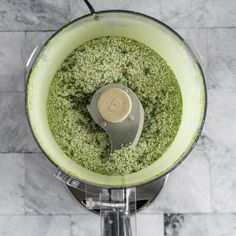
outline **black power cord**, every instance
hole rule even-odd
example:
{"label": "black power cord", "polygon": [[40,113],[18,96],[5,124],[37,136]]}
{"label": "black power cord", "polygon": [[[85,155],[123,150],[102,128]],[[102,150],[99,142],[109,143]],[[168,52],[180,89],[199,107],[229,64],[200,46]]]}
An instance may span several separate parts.
{"label": "black power cord", "polygon": [[93,7],[89,1],[88,0],[84,0],[85,3],[89,9],[91,13],[91,14],[95,14],[95,11]]}

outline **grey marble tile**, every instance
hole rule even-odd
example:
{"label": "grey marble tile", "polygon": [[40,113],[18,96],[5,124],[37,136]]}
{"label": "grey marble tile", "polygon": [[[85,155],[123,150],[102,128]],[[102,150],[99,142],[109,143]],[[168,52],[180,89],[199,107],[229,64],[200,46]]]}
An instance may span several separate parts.
{"label": "grey marble tile", "polygon": [[236,98],[236,94],[234,89],[212,89],[208,91],[208,109],[207,120],[205,130],[204,151],[210,160],[211,170],[212,205],[214,210],[221,212],[236,212],[236,177],[235,173],[236,167],[236,152],[235,148],[236,140],[236,108],[235,104]]}
{"label": "grey marble tile", "polygon": [[[88,8],[84,2],[83,0],[70,0],[71,11],[70,14],[70,19],[73,20],[79,17],[89,14],[90,12]],[[94,4],[90,1],[93,6],[95,8]]]}
{"label": "grey marble tile", "polygon": [[208,40],[209,70],[209,88],[236,88],[236,49],[235,45],[236,39],[236,28],[222,29],[208,29]]}
{"label": "grey marble tile", "polygon": [[65,236],[70,236],[70,217],[68,216],[12,216],[0,216],[0,235],[9,236]]}
{"label": "grey marble tile", "polygon": [[[140,12],[157,18],[160,18],[160,1],[152,0],[144,0],[146,1],[138,0],[128,0],[130,1],[123,0],[119,0],[111,1],[101,0],[97,1],[95,0],[91,0],[90,2],[96,11],[110,10],[113,9],[127,10]],[[74,19],[82,15],[90,13],[82,0],[78,1],[74,0],[71,0],[72,10],[72,19]]]}
{"label": "grey marble tile", "polygon": [[174,27],[229,27],[236,26],[236,17],[235,13],[236,9],[236,2],[233,0],[228,0],[224,1],[218,0],[213,1],[211,0],[194,0],[196,1],[184,0],[179,1],[171,0],[161,0],[161,17],[164,22]]}
{"label": "grey marble tile", "polygon": [[206,14],[207,16],[207,10],[206,5],[207,1],[203,0],[192,1],[188,0],[174,1],[176,0],[161,0],[161,10],[162,20],[167,24],[168,24],[173,27],[199,27],[204,26],[205,23],[207,19]]}
{"label": "grey marble tile", "polygon": [[101,235],[100,226],[100,216],[91,213],[87,215],[80,215],[72,216],[71,219],[71,235],[74,236],[99,236]]}
{"label": "grey marble tile", "polygon": [[23,0],[19,1],[15,0],[0,0],[0,31],[17,31],[34,30],[32,31],[39,30],[54,30],[61,26],[69,21],[70,15],[70,0],[59,0],[55,1],[51,0],[43,0],[37,1]]}
{"label": "grey marble tile", "polygon": [[175,28],[175,29],[186,41],[192,49],[199,61],[201,65],[205,75],[207,81],[207,67],[208,63],[207,48],[207,29],[201,29],[203,28],[198,29],[194,28]]}
{"label": "grey marble tile", "polygon": [[[72,226],[71,228],[72,232],[72,236],[99,236],[100,234],[100,217],[91,213],[92,214],[86,215],[82,215],[72,216]],[[153,235],[164,236],[164,224],[163,215],[157,214],[138,214],[136,220],[137,218],[137,236],[148,236]],[[133,216],[132,219],[130,220],[133,220]]]}
{"label": "grey marble tile", "polygon": [[33,138],[28,125],[25,112],[24,97],[24,93],[0,93],[0,124],[1,122],[0,129],[0,152],[28,152],[39,151],[39,150]]}
{"label": "grey marble tile", "polygon": [[235,89],[208,89],[208,107],[206,123],[205,128],[205,132],[209,138],[208,143],[211,143],[211,147],[214,149],[216,147],[228,149],[235,149],[236,139],[236,122],[235,124],[236,116],[236,108],[235,104],[236,98],[236,94]]}
{"label": "grey marble tile", "polygon": [[0,32],[0,91],[24,91],[24,81],[25,61],[25,33],[21,32]]}
{"label": "grey marble tile", "polygon": [[164,222],[163,215],[161,214],[138,214],[137,217],[137,236],[148,236],[153,235],[164,236]]}
{"label": "grey marble tile", "polygon": [[192,215],[170,214],[165,216],[165,236],[203,236],[236,236],[236,214],[200,214]]}
{"label": "grey marble tile", "polygon": [[72,198],[64,185],[58,180],[53,176],[56,170],[54,166],[49,162],[43,154],[26,154],[26,194],[25,198],[26,204],[26,213],[30,215],[33,214],[86,214],[87,210],[83,208]]}
{"label": "grey marble tile", "polygon": [[201,150],[197,145],[191,153],[183,163],[172,172],[171,172],[163,189],[161,193],[158,197],[144,212],[167,212],[176,213],[180,212],[184,213],[197,212],[211,212],[210,185],[210,179],[209,162],[207,156]]}
{"label": "grey marble tile", "polygon": [[235,203],[236,195],[236,151],[231,149],[225,149],[221,147],[216,148],[214,152],[213,149],[210,153],[211,157],[211,178],[212,198],[212,202],[213,210],[220,212],[236,212],[236,201]]}
{"label": "grey marble tile", "polygon": [[236,13],[235,15],[236,9],[236,1],[234,0],[223,0],[225,1],[219,0],[208,0],[206,1],[205,2],[207,11],[206,15],[207,17],[204,26],[209,27],[235,27],[236,25]]}
{"label": "grey marble tile", "polygon": [[[24,154],[14,154],[0,154],[0,215],[4,215],[4,214],[8,215],[10,214],[15,215],[20,214],[24,214],[24,195],[25,175]],[[0,228],[1,230],[1,225]]]}

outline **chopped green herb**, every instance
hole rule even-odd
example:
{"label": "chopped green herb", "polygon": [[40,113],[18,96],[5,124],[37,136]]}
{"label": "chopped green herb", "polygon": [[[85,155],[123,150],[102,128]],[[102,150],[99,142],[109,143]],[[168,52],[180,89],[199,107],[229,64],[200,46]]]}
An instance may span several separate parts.
{"label": "chopped green herb", "polygon": [[[87,42],[81,45],[70,54],[62,64],[51,83],[48,98],[47,110],[48,112],[48,119],[51,130],[57,142],[66,155],[80,165],[92,171],[107,175],[123,175],[136,172],[148,166],[158,159],[165,152],[172,142],[176,135],[181,122],[182,112],[182,100],[181,91],[177,80],[174,74],[163,58],[158,55],[155,51],[141,43],[131,39],[120,37],[101,37]],[[126,85],[134,91],[143,105],[145,116],[143,131],[137,146],[133,148],[125,147],[111,154],[110,151],[110,142],[108,137],[104,131],[94,122],[88,112],[87,107],[93,94],[101,87],[111,83],[120,83]]]}

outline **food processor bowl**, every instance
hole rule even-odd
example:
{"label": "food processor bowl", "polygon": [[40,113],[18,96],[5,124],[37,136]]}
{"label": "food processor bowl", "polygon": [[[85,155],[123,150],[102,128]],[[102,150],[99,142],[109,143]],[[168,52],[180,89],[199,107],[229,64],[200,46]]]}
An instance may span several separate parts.
{"label": "food processor bowl", "polygon": [[[34,136],[42,150],[50,160],[64,172],[75,179],[91,185],[109,188],[117,188],[132,187],[141,185],[162,177],[167,174],[182,162],[192,149],[200,133],[204,122],[206,109],[206,92],[204,76],[199,63],[192,51],[181,37],[174,31],[166,25],[159,21],[148,16],[133,12],[115,10],[117,11],[103,11],[81,17],[69,23],[59,30],[45,43],[34,61],[28,77],[26,103],[29,122]],[[47,99],[50,84],[61,64],[70,53],[80,45],[89,40],[103,36],[116,36],[127,37],[138,41],[148,46],[157,52],[160,56],[164,58],[175,74],[181,89],[183,102],[183,106],[182,121],[177,134],[174,140],[162,156],[149,166],[135,173],[122,176],[109,176],[96,173],[85,168],[76,163],[67,156],[61,149],[55,140],[48,124],[47,111]]]}

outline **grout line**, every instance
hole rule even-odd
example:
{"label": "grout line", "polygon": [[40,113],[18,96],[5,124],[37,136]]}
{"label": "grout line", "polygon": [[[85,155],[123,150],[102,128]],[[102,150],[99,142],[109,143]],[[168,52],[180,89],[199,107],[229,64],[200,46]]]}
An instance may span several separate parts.
{"label": "grout line", "polygon": [[209,37],[208,35],[209,31],[207,28],[206,33],[206,54],[207,60],[206,71],[207,69],[206,74],[206,79],[205,84],[206,82],[206,88],[208,89],[209,84],[207,83],[211,82],[209,80],[209,39],[208,41]]}
{"label": "grout line", "polygon": [[12,151],[6,152],[1,152],[0,150],[0,154],[43,154],[43,152],[10,152]]}
{"label": "grout line", "polygon": [[[82,213],[74,214],[66,213],[48,214],[13,214],[0,214],[0,217],[5,216],[25,216],[29,217],[40,216],[52,216],[50,217],[57,216],[66,216],[70,217],[75,216],[88,216],[92,214],[97,216],[98,217],[100,216],[91,212],[89,214],[89,212],[86,214],[80,214]],[[164,215],[169,215],[169,214],[173,215],[178,214],[189,216],[187,215],[236,215],[236,212],[217,212],[203,213],[197,212],[199,213],[180,213],[182,212],[174,213],[169,212],[167,213],[163,213],[159,214],[153,213],[137,214],[140,215],[163,215],[164,218]]]}
{"label": "grout line", "polygon": [[24,153],[24,214],[26,217],[26,156]]}
{"label": "grout line", "polygon": [[234,88],[227,87],[229,88],[223,87],[207,87],[207,90],[221,90],[228,91],[226,90],[231,91],[236,91],[236,88],[232,87]]}
{"label": "grout line", "polygon": [[[160,18],[159,19],[163,19],[164,17],[163,11],[162,10],[163,6],[162,5],[162,0],[160,0]],[[163,21],[163,22],[164,22],[165,21]],[[161,20],[161,21],[162,21],[162,20]]]}
{"label": "grout line", "polygon": [[206,156],[208,156],[209,166],[209,174],[210,188],[210,203],[211,211],[212,213],[216,213],[218,212],[214,212],[213,205],[213,196],[212,181],[212,167],[210,159],[208,155]]}
{"label": "grout line", "polygon": [[[70,217],[73,215],[67,214],[55,214],[57,215],[53,214],[37,214],[33,215],[17,214],[0,214],[0,217],[12,217],[16,216],[27,217],[35,217],[39,216],[40,217],[45,217],[43,216],[48,217],[54,217],[54,216],[56,217],[61,216]],[[82,214],[81,215],[82,217]]]}
{"label": "grout line", "polygon": [[27,33],[31,33],[44,32],[49,32],[50,33],[51,32],[52,33],[58,30],[58,29],[54,30],[28,30],[24,31],[27,35]]}
{"label": "grout line", "polygon": [[165,227],[166,229],[165,224],[165,213],[162,214],[163,226],[163,236],[167,235],[165,233]]}
{"label": "grout line", "polygon": [[[201,27],[191,26],[182,27],[180,26],[173,26],[175,25],[171,26],[171,28],[176,29],[207,29],[205,30],[210,29],[236,29],[236,26],[230,26],[222,27],[224,26],[220,27],[221,26],[217,27],[218,26],[212,27],[207,27],[201,26],[203,27],[199,26]],[[164,20],[163,22],[165,23]]]}
{"label": "grout line", "polygon": [[207,48],[206,52],[207,60],[207,68],[206,79],[205,84],[206,82],[206,88],[207,90],[211,89],[208,87],[210,86],[209,83],[210,83],[209,76],[209,31],[207,28],[206,32],[207,36],[206,34],[207,40]]}
{"label": "grout line", "polygon": [[47,30],[48,29],[42,30],[23,30],[25,29],[19,30],[0,30],[0,33],[21,33],[23,32],[27,33],[28,32],[32,33],[37,32],[54,32],[61,28],[63,25],[55,29],[51,29]]}
{"label": "grout line", "polygon": [[70,222],[69,226],[70,228],[70,236],[72,236],[72,216],[70,214],[69,218],[70,220],[69,224]]}
{"label": "grout line", "polygon": [[163,217],[165,215],[173,215],[180,214],[185,216],[189,216],[194,215],[194,216],[205,215],[235,215],[236,213],[236,212],[218,212],[202,213],[183,213],[179,212],[177,213],[163,213]]}
{"label": "grout line", "polygon": [[69,6],[69,20],[73,19],[72,18],[72,1],[70,1]]}
{"label": "grout line", "polygon": [[[100,216],[91,212],[86,213],[88,214],[84,214],[78,213],[79,214],[63,213],[54,213],[56,214],[50,213],[45,214],[41,213],[29,213],[25,215],[26,216],[87,216],[91,214],[93,214],[98,216]],[[0,214],[0,216],[10,216],[14,214],[12,214]],[[18,215],[24,216],[24,215],[25,214],[20,214]]]}
{"label": "grout line", "polygon": [[22,94],[26,92],[24,91],[0,91],[0,95],[2,92],[2,94],[7,93],[5,94],[10,93],[15,93]]}
{"label": "grout line", "polygon": [[17,216],[27,216],[24,214],[17,214],[13,213],[15,214],[0,214],[0,217],[9,217],[12,216],[10,217],[14,216],[12,217]]}
{"label": "grout line", "polygon": [[25,51],[24,60],[24,76],[23,80],[24,78],[23,84],[24,82],[24,89],[26,92],[26,78],[27,72],[26,68],[27,58],[28,57],[27,52],[27,48],[26,50],[27,46],[27,32],[25,32],[25,38],[24,45],[25,49],[24,47]]}
{"label": "grout line", "polygon": [[[169,26],[174,29],[236,29],[236,26],[215,26],[211,27],[199,26],[200,27],[192,26],[186,26],[182,27],[180,26],[170,25],[166,24]],[[19,33],[17,32],[21,33],[23,32],[27,33],[30,32],[28,33],[41,32],[53,32],[51,33],[55,32],[63,26],[59,27],[55,29],[51,29],[47,30],[48,29],[42,30],[14,30],[16,31],[12,30],[13,31],[5,30],[0,30],[0,33]],[[161,21],[164,22],[165,24],[165,21]]]}

